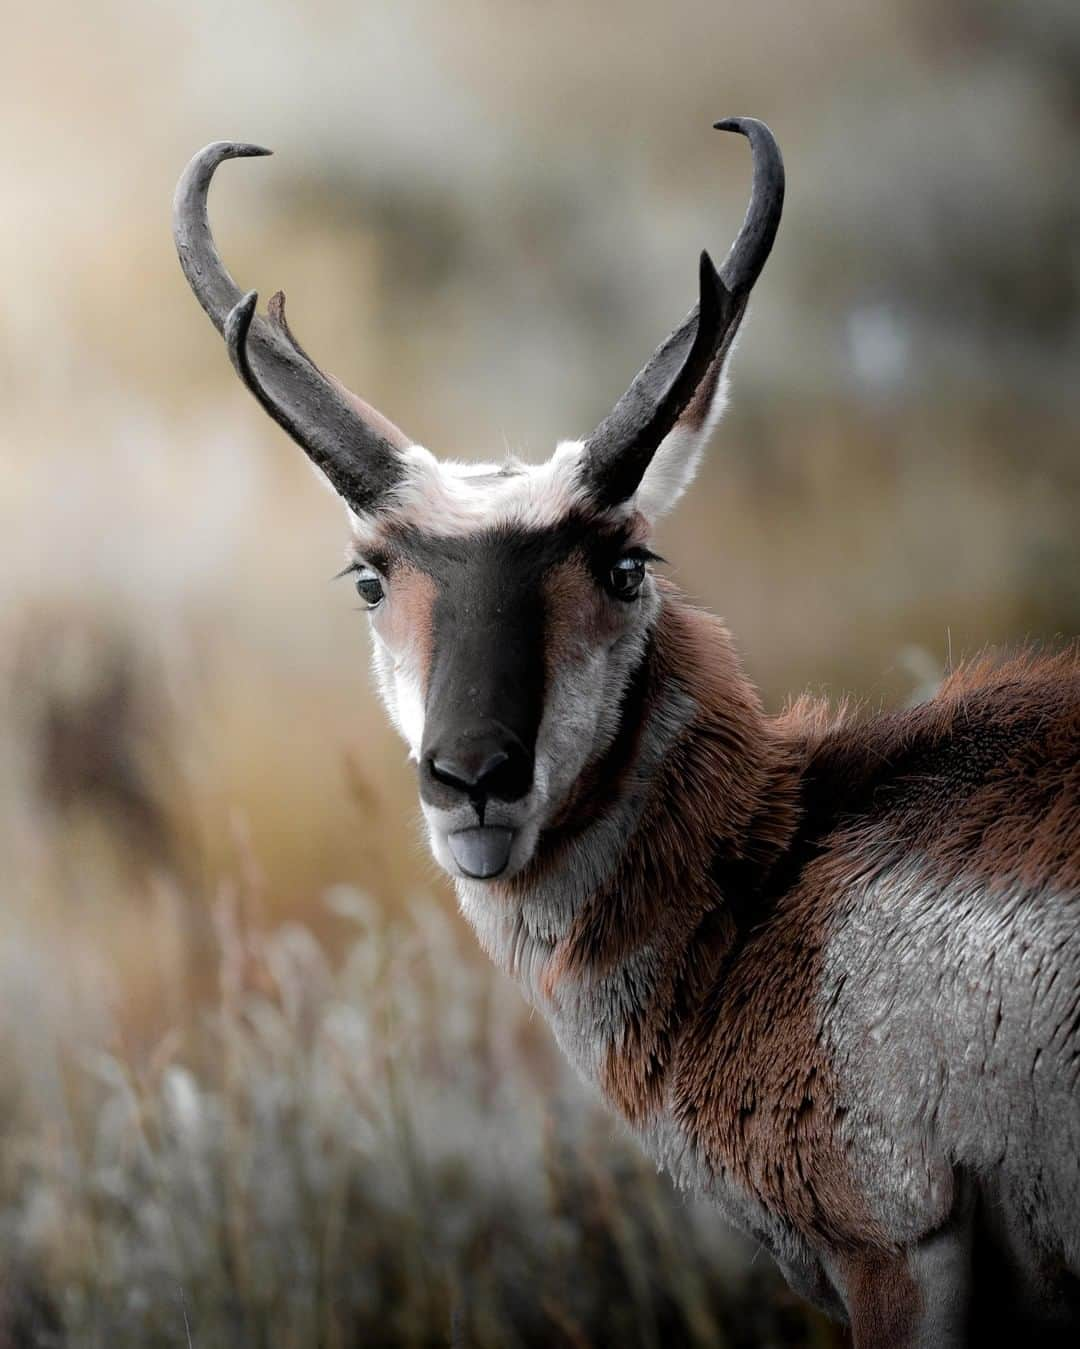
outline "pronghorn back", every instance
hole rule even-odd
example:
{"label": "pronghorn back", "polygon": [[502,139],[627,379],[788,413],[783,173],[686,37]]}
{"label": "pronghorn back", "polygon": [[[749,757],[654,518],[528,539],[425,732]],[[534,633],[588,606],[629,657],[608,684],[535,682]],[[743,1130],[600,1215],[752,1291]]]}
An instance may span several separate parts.
{"label": "pronghorn back", "polygon": [[689,605],[656,571],[653,526],[688,487],[723,407],[734,339],[779,226],[785,174],[777,145],[764,124],[740,117],[716,125],[749,138],[754,161],[752,196],[742,228],[720,270],[702,253],[696,303],[589,437],[563,443],[545,464],[442,462],[316,366],[291,333],[279,292],[263,317],[226,271],[209,230],[206,201],[212,175],[224,160],[267,153],[254,146],[218,141],[193,158],[176,191],[175,237],[184,271],[244,382],[345,500],[351,534],[347,568],[370,615],[375,682],[414,760],[428,838],[484,948],[546,1016],[566,1053],[680,1184],[708,1193],[773,1253],[795,1288],[851,1323],[857,1347],[987,1343],[1008,1328],[1074,1344],[1080,1325],[1080,664],[1076,650],[965,665],[922,707],[872,717],[835,715],[808,698],[767,717],[721,622]]}

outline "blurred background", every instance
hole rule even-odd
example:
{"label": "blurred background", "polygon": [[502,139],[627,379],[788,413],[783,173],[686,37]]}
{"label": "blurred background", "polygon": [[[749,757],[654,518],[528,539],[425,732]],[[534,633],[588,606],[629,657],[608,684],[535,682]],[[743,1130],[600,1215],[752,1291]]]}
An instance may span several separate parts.
{"label": "blurred background", "polygon": [[0,880],[0,1345],[839,1344],[707,1210],[673,1194],[558,1061],[542,1028],[480,960],[425,852],[410,773],[368,681],[365,627],[347,581],[333,584],[345,537],[340,507],[244,391],[180,275],[170,236],[170,193],[189,155],[213,138],[272,145],[275,158],[224,165],[210,197],[216,237],[240,286],[287,290],[291,323],[316,358],[438,454],[535,459],[595,425],[694,298],[698,249],[722,256],[745,210],[751,170],[746,143],[709,130],[716,117],[745,112],[769,121],[788,161],[787,213],[733,362],[733,400],[699,482],[660,536],[678,583],[728,620],[771,709],[805,687],[891,707],[926,696],[945,664],[984,646],[1080,631],[1080,8],[1071,0],[836,0],[587,5],[558,1],[255,1],[8,5],[0,102]]}

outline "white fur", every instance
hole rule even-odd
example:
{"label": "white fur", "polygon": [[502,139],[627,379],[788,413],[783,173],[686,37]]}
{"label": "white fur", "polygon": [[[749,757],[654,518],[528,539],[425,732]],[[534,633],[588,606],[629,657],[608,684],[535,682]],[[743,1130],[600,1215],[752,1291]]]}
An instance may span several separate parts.
{"label": "white fur", "polygon": [[574,510],[587,505],[580,474],[582,441],[562,442],[551,457],[540,465],[527,465],[509,458],[502,464],[440,460],[418,444],[402,452],[407,475],[395,491],[393,501],[380,507],[377,516],[361,516],[349,511],[355,538],[361,545],[377,528],[395,520],[426,533],[440,537],[465,535],[503,523],[536,530],[558,523]]}
{"label": "white fur", "polygon": [[722,373],[708,411],[700,426],[695,429],[678,424],[660,444],[640,484],[635,500],[637,508],[649,521],[654,521],[672,509],[696,476],[705,449],[726,408],[728,387],[727,374]]}
{"label": "white fur", "polygon": [[379,692],[393,724],[408,745],[411,759],[419,761],[425,720],[424,697],[421,679],[408,655],[394,655],[373,626],[372,664]]}

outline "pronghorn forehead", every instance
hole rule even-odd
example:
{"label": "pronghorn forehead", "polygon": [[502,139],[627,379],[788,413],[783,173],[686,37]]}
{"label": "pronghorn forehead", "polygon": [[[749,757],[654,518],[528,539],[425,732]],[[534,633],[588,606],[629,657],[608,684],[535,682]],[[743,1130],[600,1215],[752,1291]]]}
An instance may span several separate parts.
{"label": "pronghorn forehead", "polygon": [[529,527],[499,519],[464,534],[430,533],[394,519],[381,519],[351,544],[351,566],[370,565],[396,582],[396,591],[412,577],[427,577],[435,586],[428,593],[432,602],[463,604],[474,617],[484,611],[488,601],[500,615],[507,595],[537,592],[537,587],[548,587],[553,576],[568,565],[574,574],[599,580],[628,550],[655,557],[647,547],[648,524],[639,513],[615,519],[608,514],[573,512],[549,525]]}
{"label": "pronghorn forehead", "polygon": [[389,531],[405,531],[433,538],[454,538],[497,530],[537,532],[560,526],[568,520],[595,516],[598,527],[620,524],[632,515],[630,508],[607,512],[600,518],[589,500],[581,474],[582,442],[563,442],[546,462],[532,466],[510,458],[501,463],[466,463],[439,459],[421,446],[410,446],[402,455],[406,471],[390,503],[373,515],[351,515],[355,545],[360,549],[379,543]]}

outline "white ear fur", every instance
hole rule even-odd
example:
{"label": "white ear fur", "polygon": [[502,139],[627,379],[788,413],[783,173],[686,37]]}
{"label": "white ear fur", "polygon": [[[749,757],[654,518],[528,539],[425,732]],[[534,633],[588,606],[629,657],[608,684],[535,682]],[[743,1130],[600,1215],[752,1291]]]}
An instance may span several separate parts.
{"label": "white ear fur", "polygon": [[704,417],[684,416],[660,444],[638,488],[635,504],[650,522],[671,511],[695,477],[705,449],[727,405],[728,380],[726,369],[721,371]]}

